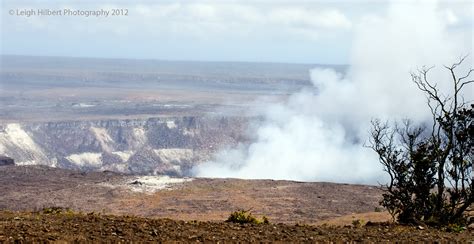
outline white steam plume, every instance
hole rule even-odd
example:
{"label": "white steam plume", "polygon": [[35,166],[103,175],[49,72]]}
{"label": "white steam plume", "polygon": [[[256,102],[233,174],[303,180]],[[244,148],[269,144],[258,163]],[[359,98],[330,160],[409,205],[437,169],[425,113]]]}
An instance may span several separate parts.
{"label": "white steam plume", "polygon": [[[318,92],[305,90],[291,96],[286,103],[273,105],[265,109],[263,123],[256,131],[256,141],[247,146],[220,151],[213,161],[197,166],[194,170],[197,176],[211,177],[263,178],[311,181],[327,181],[361,183],[376,183],[384,180],[385,175],[378,161],[376,154],[362,145],[367,140],[371,118],[394,120],[410,118],[418,122],[427,121],[430,115],[426,105],[426,99],[411,81],[409,72],[425,65],[451,64],[464,54],[472,53],[470,43],[465,41],[465,37],[448,32],[446,24],[450,23],[434,2],[418,2],[391,4],[385,16],[367,16],[361,19],[355,30],[350,67],[345,77],[329,69],[311,69],[311,79]],[[450,84],[445,70],[439,68],[430,73],[431,79],[438,82],[441,86]],[[467,66],[472,66],[471,59],[466,61]]]}

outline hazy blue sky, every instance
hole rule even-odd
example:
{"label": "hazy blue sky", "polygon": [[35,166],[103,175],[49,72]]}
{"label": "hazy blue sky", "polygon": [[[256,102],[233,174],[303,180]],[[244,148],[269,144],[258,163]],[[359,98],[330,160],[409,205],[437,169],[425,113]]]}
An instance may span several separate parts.
{"label": "hazy blue sky", "polygon": [[[7,54],[125,58],[145,58],[171,60],[238,61],[257,61],[311,63],[329,63],[344,64],[349,62],[354,28],[368,19],[383,16],[389,1],[305,1],[301,0],[217,1],[113,1],[65,1],[2,0],[1,13],[1,54]],[[473,16],[473,0],[441,2],[438,7],[439,18],[444,20],[448,29],[458,35],[463,35],[472,42]],[[77,10],[101,10],[122,9],[129,12],[127,16],[109,16],[64,16],[64,9]],[[62,16],[39,16],[38,9],[60,10]],[[22,10],[35,10],[35,14],[27,18]],[[402,0],[410,5],[411,1]]]}

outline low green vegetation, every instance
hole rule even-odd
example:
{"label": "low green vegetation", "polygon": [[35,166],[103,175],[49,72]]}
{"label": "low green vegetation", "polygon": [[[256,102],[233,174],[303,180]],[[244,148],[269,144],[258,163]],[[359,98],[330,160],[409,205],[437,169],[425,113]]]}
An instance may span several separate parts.
{"label": "low green vegetation", "polygon": [[270,223],[267,217],[263,215],[262,219],[259,219],[253,216],[249,210],[239,210],[230,214],[230,215],[226,221],[226,222],[244,224],[248,223],[251,224],[268,224]]}
{"label": "low green vegetation", "polygon": [[359,219],[355,219],[352,221],[352,225],[354,228],[358,228],[363,226],[363,221]]}
{"label": "low green vegetation", "polygon": [[445,231],[449,232],[460,233],[468,228],[466,228],[466,227],[460,224],[449,224],[445,229]]}
{"label": "low green vegetation", "polygon": [[74,213],[72,209],[68,208],[60,207],[45,207],[47,208],[43,208],[40,212],[44,214],[72,214]]}

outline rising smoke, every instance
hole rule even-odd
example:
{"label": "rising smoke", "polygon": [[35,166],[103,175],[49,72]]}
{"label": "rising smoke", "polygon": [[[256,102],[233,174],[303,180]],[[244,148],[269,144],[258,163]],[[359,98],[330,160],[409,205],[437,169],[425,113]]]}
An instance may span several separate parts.
{"label": "rising smoke", "polygon": [[[197,176],[210,177],[261,178],[313,181],[325,181],[374,184],[383,181],[385,176],[375,153],[363,146],[368,137],[371,119],[397,120],[405,118],[410,118],[417,122],[428,121],[430,115],[426,107],[426,99],[411,81],[409,72],[425,65],[429,66],[454,63],[461,55],[471,53],[470,43],[465,36],[455,34],[450,31],[444,10],[432,2],[410,2],[400,1],[389,6],[384,16],[366,16],[361,18],[355,29],[349,70],[344,75],[330,69],[313,69],[310,73],[315,90],[307,89],[291,96],[287,102],[270,106],[262,114],[265,121],[255,130],[256,140],[249,145],[220,151],[211,162],[204,163],[194,169]],[[438,81],[449,81],[442,67],[437,67],[431,74],[430,78],[440,84],[441,89],[445,89],[449,82],[442,83]],[[473,63],[468,59],[467,66]]]}

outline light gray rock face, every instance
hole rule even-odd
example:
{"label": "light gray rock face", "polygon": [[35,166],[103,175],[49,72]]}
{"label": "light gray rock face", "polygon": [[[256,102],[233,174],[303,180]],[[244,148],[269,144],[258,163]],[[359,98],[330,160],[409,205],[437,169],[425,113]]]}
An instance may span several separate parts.
{"label": "light gray rock face", "polygon": [[233,117],[176,117],[172,118],[159,118],[123,120],[76,121],[25,123],[21,124],[13,123],[0,125],[0,154],[8,156],[15,159],[17,165],[45,165],[70,169],[91,170],[108,170],[126,173],[141,174],[162,174],[182,176],[187,174],[190,168],[194,165],[209,159],[213,152],[223,147],[235,145],[246,140],[245,132],[248,122],[247,118]]}

